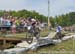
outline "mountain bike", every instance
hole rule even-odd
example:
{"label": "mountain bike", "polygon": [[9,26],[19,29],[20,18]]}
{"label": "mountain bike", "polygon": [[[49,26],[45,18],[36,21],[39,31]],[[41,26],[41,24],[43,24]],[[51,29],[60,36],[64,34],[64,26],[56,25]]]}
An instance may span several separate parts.
{"label": "mountain bike", "polygon": [[31,44],[33,41],[33,37],[36,37],[37,41],[38,40],[40,35],[40,31],[39,28],[34,27],[30,26],[29,26],[26,33],[26,39],[27,43]]}

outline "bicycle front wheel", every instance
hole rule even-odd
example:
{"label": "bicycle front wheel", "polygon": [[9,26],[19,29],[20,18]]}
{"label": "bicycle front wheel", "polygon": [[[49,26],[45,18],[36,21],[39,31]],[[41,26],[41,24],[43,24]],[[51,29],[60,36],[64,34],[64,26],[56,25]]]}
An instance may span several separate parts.
{"label": "bicycle front wheel", "polygon": [[31,44],[33,41],[33,33],[27,32],[26,36],[26,40],[28,44]]}

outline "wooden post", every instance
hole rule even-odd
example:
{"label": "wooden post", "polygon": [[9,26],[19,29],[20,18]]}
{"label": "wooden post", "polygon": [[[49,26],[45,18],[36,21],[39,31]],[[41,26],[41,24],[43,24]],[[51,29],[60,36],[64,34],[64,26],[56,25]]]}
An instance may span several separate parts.
{"label": "wooden post", "polygon": [[3,45],[5,45],[6,44],[6,40],[3,40]]}

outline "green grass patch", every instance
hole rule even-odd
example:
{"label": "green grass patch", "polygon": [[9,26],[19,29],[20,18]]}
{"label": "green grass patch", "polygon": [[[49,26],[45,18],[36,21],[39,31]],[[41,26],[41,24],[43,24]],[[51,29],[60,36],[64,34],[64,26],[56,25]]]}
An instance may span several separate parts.
{"label": "green grass patch", "polygon": [[[12,34],[3,34],[3,36],[0,35],[0,37],[5,37],[9,38],[7,37],[12,38],[26,38],[26,32],[22,32],[24,33],[20,33]],[[49,34],[49,30],[44,30],[40,32],[40,36],[44,37],[48,35]]]}
{"label": "green grass patch", "polygon": [[[75,42],[72,41],[75,41],[75,40],[71,39],[70,40],[64,41],[62,43],[55,45],[50,45],[41,47],[35,52],[30,51],[27,53],[31,54],[74,54],[75,52],[74,53],[75,50]],[[55,53],[55,52],[56,52],[57,53]],[[72,53],[72,52],[73,52],[73,53]]]}

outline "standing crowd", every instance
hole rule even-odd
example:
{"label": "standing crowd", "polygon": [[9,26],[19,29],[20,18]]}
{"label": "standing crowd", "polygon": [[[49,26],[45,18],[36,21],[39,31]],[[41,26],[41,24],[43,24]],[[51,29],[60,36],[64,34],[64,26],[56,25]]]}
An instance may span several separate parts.
{"label": "standing crowd", "polygon": [[0,17],[0,31],[5,30],[9,30],[13,33],[20,32],[26,31],[24,30],[28,27],[26,26],[31,26],[29,25],[34,26],[39,25],[41,23],[39,21],[35,19],[30,17],[26,18],[22,18],[21,16],[21,18],[15,17],[9,16],[11,17]]}

